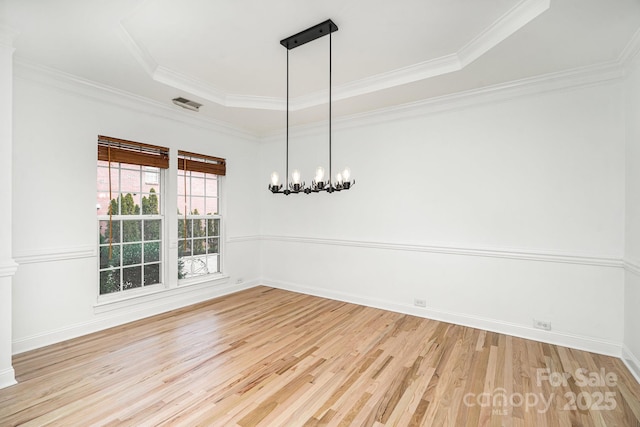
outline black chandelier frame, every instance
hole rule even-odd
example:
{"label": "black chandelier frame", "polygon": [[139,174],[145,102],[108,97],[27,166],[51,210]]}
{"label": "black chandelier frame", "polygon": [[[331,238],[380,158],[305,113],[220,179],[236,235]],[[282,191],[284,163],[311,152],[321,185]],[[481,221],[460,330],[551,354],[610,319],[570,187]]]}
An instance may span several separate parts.
{"label": "black chandelier frame", "polygon": [[[286,78],[286,167],[285,184],[270,184],[268,188],[272,193],[285,195],[303,193],[307,194],[323,192],[331,193],[344,190],[348,190],[355,184],[355,180],[332,181],[332,133],[331,129],[332,117],[332,33],[338,30],[337,26],[330,18],[305,30],[284,39],[280,41],[280,44],[287,49],[287,58],[286,63],[287,67]],[[289,51],[326,35],[329,35],[329,172],[327,181],[317,181],[313,180],[310,186],[306,186],[306,182],[296,183],[289,183]]]}

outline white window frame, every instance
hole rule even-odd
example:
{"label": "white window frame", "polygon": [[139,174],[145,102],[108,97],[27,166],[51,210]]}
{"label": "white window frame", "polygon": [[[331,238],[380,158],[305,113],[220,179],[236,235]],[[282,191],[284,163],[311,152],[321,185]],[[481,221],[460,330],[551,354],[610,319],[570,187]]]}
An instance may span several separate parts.
{"label": "white window frame", "polygon": [[[159,214],[151,215],[125,215],[115,214],[111,215],[111,221],[142,220],[144,225],[144,220],[160,220],[160,240],[152,242],[159,242],[160,283],[148,285],[143,284],[139,287],[122,290],[101,295],[100,282],[100,272],[109,270],[101,268],[101,248],[109,246],[100,242],[100,221],[109,221],[110,215],[98,215],[96,224],[98,253],[97,260],[97,274],[96,287],[98,304],[115,302],[153,293],[167,289],[167,234],[165,216],[165,208],[166,188],[165,181],[166,169],[158,169],[158,182],[159,190],[157,194],[159,198]],[[149,192],[142,192],[143,186],[146,182],[147,167],[126,163],[115,163],[111,164],[111,171],[115,168],[119,170],[117,191],[113,193],[111,199],[107,198],[109,204],[113,198],[119,199],[121,195],[125,195],[129,193],[120,191],[122,174],[121,170],[135,170],[139,169],[141,190],[140,207],[142,211],[142,196],[149,196]],[[138,243],[143,245],[141,256],[142,263],[124,266],[122,264],[123,250],[120,254],[120,264],[118,268],[121,272],[121,280],[124,268],[140,266],[144,266],[144,235],[141,236],[141,241],[131,242],[123,242],[122,226],[120,232],[121,241],[115,244],[121,247],[125,244],[133,244]],[[97,168],[104,168],[102,165]]]}
{"label": "white window frame", "polygon": [[[215,175],[216,184],[217,188],[216,192],[217,208],[217,213],[208,215],[204,214],[193,215],[189,214],[185,215],[187,220],[200,219],[216,219],[219,221],[218,226],[218,234],[216,238],[218,239],[218,271],[190,277],[182,278],[177,278],[178,286],[182,286],[212,281],[229,277],[224,272],[224,253],[225,249],[224,238],[224,217],[222,209],[224,205],[223,198],[223,177],[219,175]],[[181,227],[183,227],[183,222],[185,218],[183,211],[177,218],[176,223],[178,227],[178,257],[176,261],[179,262],[180,258],[180,251],[181,247],[184,243],[184,237],[179,236]],[[177,181],[179,182],[187,172],[191,174],[193,172],[177,169]],[[176,193],[176,202],[181,195],[181,188],[179,184]],[[190,197],[191,190],[192,180],[190,180],[190,187],[188,191]],[[177,206],[180,210],[184,210],[184,206]],[[193,240],[192,236],[186,240]],[[207,197],[205,189],[204,197]],[[191,255],[192,258],[198,255]],[[192,206],[188,203],[189,208]],[[204,174],[211,176],[212,174]],[[199,195],[194,197],[200,197]]]}

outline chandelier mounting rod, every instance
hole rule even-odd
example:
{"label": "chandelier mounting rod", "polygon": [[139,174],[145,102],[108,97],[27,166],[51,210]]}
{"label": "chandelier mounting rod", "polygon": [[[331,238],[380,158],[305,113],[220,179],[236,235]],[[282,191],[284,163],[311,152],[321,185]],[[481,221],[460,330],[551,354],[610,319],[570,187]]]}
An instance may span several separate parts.
{"label": "chandelier mounting rod", "polygon": [[[355,180],[350,180],[350,169],[346,167],[342,174],[338,173],[335,178],[335,186],[332,180],[332,56],[332,33],[338,30],[337,25],[329,19],[305,30],[281,40],[280,44],[287,49],[286,69],[286,173],[284,186],[278,183],[279,176],[276,171],[272,173],[269,189],[274,194],[278,193],[288,195],[294,193],[303,193],[307,194],[321,192],[333,193],[335,191],[348,190],[355,184]],[[329,176],[327,180],[323,179],[325,169],[318,167],[315,180],[308,186],[300,180],[301,174],[297,169],[292,172],[292,184],[289,183],[289,64],[289,51],[326,35],[329,35],[329,139]]]}

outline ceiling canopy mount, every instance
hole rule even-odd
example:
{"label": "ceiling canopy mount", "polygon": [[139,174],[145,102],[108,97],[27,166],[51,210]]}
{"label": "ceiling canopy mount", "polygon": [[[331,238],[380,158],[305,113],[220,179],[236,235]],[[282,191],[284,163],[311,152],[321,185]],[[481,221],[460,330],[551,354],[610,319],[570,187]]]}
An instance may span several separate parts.
{"label": "ceiling canopy mount", "polygon": [[294,35],[288,37],[280,41],[281,45],[290,50],[294,48],[302,45],[334,32],[338,30],[337,26],[330,18],[329,20],[324,21]]}

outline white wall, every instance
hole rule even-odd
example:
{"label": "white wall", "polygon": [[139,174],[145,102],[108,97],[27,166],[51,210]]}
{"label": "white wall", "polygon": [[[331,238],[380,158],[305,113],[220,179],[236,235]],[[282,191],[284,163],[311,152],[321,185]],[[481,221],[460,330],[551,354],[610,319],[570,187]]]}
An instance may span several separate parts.
{"label": "white wall", "polygon": [[[616,355],[622,342],[633,359],[640,355],[637,309],[640,279],[622,266],[621,258],[640,264],[640,241],[633,239],[640,227],[631,217],[640,207],[636,188],[625,183],[638,181],[633,172],[640,132],[632,125],[625,129],[625,109],[636,115],[639,102],[630,111],[624,102],[628,84],[618,79],[575,88],[487,100],[480,97],[456,108],[418,107],[334,122],[334,168],[350,165],[358,184],[345,193],[283,196],[269,194],[266,188],[271,170],[284,171],[284,137],[258,142],[250,136],[193,118],[187,113],[135,100],[19,65],[14,77],[13,194],[13,256],[21,263],[13,283],[13,349],[16,353],[261,283]],[[190,287],[135,303],[96,308],[95,145],[98,133],[226,157],[229,175],[225,178],[226,283]],[[309,180],[316,165],[326,156],[326,124],[291,133],[291,165],[300,168]],[[551,321],[551,332],[532,329],[532,318]],[[426,299],[427,308],[414,307],[414,298]],[[629,84],[637,91],[640,81],[636,72]]]}
{"label": "white wall", "polygon": [[[14,92],[13,196],[14,234],[13,255],[21,266],[14,279],[13,312],[13,349],[15,353],[210,298],[259,283],[259,241],[253,237],[259,233],[257,182],[257,141],[248,135],[205,122],[192,113],[139,101],[121,94],[91,87],[51,73],[46,73],[19,65],[16,69]],[[230,277],[224,281],[177,288],[171,291],[110,306],[96,306],[97,296],[96,250],[97,238],[95,209],[96,201],[96,141],[99,134],[169,147],[173,150],[182,149],[226,158],[228,174],[223,180],[223,206],[225,241],[225,272]],[[176,278],[169,273],[167,280],[175,284]],[[175,177],[166,184],[175,186]],[[175,233],[169,240],[177,240]]]}
{"label": "white wall", "polygon": [[636,377],[640,378],[640,237],[640,63],[637,62],[630,67],[627,88],[627,140],[626,163],[626,230],[625,253],[626,264],[625,297],[625,335],[624,339],[625,349],[624,356],[631,368],[635,371]]}
{"label": "white wall", "polygon": [[3,28],[0,27],[0,95],[0,147],[0,198],[3,202],[0,211],[0,388],[16,383],[11,359],[12,351],[12,277],[16,270],[16,265],[13,260],[11,251],[12,243],[11,187],[12,129],[12,87],[13,49],[9,40],[4,39]]}
{"label": "white wall", "polygon": [[[338,123],[333,135],[335,167],[350,165],[357,184],[349,193],[283,196],[262,192],[263,279],[271,285],[357,302],[617,355],[623,338],[624,276],[621,262],[624,243],[625,183],[624,164],[625,145],[623,83],[618,81],[505,99],[437,112],[418,108],[399,119],[388,119],[394,112]],[[291,134],[291,166],[300,166],[308,178],[326,149],[326,127]],[[273,138],[262,147],[262,175],[264,183],[275,168],[283,174],[284,138]],[[533,318],[551,321],[551,333],[532,329]],[[427,309],[413,307],[414,298],[426,299]]]}

